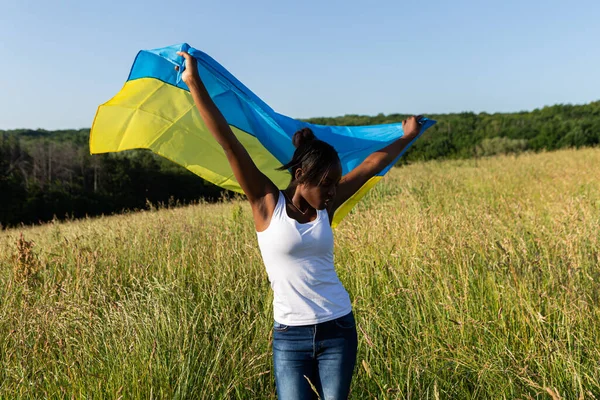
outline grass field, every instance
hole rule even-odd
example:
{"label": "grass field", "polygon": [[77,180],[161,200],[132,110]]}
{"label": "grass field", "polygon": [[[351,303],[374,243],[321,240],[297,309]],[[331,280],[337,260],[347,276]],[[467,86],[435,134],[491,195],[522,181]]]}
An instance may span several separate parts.
{"label": "grass field", "polygon": [[[351,297],[358,325],[359,351],[351,398],[403,399],[440,398],[477,399],[600,398],[600,148],[462,161],[431,162],[394,169],[336,229],[336,268]],[[261,260],[248,205],[240,201],[143,212],[0,231],[0,398],[47,398],[182,399],[275,398],[271,359],[272,295]]]}

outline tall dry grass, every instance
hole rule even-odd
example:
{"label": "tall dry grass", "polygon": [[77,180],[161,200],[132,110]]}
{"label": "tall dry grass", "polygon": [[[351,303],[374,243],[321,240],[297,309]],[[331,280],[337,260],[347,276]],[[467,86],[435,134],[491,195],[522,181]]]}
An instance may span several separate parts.
{"label": "tall dry grass", "polygon": [[[336,231],[336,262],[339,275],[352,297],[359,333],[359,353],[351,398],[476,398],[600,398],[600,253],[598,224],[600,220],[600,149],[589,149],[464,161],[429,162],[396,169],[364,199]],[[257,245],[248,205],[243,200],[214,205],[205,204],[0,231],[0,398],[274,398],[271,352],[272,297]]]}

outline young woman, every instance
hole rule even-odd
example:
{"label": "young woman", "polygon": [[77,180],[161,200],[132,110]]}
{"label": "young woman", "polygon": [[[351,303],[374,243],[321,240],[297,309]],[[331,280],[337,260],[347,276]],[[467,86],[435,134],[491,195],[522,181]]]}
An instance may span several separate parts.
{"label": "young woman", "polygon": [[333,258],[333,238],[331,223],[334,212],[372,177],[391,163],[419,132],[418,117],[410,117],[402,123],[404,136],[388,146],[372,154],[354,170],[344,176],[338,154],[332,146],[316,138],[310,129],[305,128],[295,133],[292,140],[296,148],[292,160],[280,168],[291,170],[293,180],[282,192],[256,167],[248,153],[235,136],[223,116],[213,102],[199,76],[196,60],[185,52],[178,52],[187,61],[182,76],[207,127],[224,150],[236,178],[250,202],[261,252],[274,294],[273,358],[277,393],[279,400],[316,398],[315,390],[322,399],[346,399],[348,395],[357,352],[357,334],[349,296],[335,273]]}

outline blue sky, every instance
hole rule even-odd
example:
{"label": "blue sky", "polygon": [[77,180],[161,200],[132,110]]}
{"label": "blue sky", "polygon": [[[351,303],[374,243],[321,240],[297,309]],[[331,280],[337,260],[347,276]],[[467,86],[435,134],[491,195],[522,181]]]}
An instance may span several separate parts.
{"label": "blue sky", "polygon": [[60,129],[90,127],[98,105],[108,100],[121,89],[137,51],[184,42],[209,53],[279,113],[298,118],[352,114],[402,113],[501,112],[528,110],[558,103],[581,104],[600,99],[600,1],[411,1],[237,1],[190,2],[144,1],[57,1],[0,0],[0,129],[25,128]]}

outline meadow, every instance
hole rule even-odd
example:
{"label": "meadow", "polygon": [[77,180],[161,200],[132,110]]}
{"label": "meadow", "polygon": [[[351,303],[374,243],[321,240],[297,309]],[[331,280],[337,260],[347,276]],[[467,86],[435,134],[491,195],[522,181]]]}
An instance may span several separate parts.
{"label": "meadow", "polygon": [[[600,148],[453,161],[429,161],[396,168],[364,198],[335,231],[337,271],[352,300],[360,339],[351,399],[538,399],[600,399]],[[271,356],[272,296],[259,251],[248,204],[240,198],[213,204],[202,203],[181,208],[164,208],[0,231],[0,398],[217,399],[275,399]]]}

